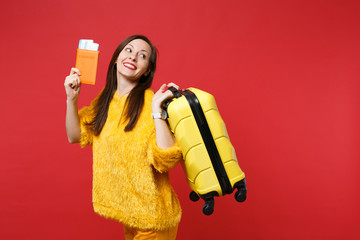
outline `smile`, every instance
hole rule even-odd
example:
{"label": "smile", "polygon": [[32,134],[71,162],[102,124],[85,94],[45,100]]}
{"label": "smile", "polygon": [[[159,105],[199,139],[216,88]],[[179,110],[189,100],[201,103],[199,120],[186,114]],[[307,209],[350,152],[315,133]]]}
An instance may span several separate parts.
{"label": "smile", "polygon": [[136,70],[137,68],[135,65],[127,62],[123,63],[123,65],[127,68],[132,70]]}

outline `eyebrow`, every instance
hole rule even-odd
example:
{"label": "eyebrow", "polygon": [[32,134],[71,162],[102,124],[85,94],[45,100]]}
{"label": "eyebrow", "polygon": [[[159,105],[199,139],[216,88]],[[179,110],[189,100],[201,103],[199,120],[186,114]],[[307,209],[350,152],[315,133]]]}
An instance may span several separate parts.
{"label": "eyebrow", "polygon": [[[143,49],[139,51],[143,51],[147,53],[149,52]],[[129,43],[128,45],[129,45],[133,48],[135,47]]]}

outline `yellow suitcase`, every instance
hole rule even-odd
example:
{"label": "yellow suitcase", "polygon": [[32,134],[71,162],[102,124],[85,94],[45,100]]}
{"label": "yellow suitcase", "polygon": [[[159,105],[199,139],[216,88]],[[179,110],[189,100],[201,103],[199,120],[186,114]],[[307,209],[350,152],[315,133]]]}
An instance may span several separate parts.
{"label": "yellow suitcase", "polygon": [[190,194],[190,199],[195,202],[200,198],[204,199],[205,203],[202,210],[204,214],[211,215],[214,210],[214,197],[232,193],[235,188],[239,190],[235,193],[235,199],[240,202],[245,202],[247,190],[244,172],[240,168],[236,156],[235,151],[231,143],[224,123],[218,111],[214,97],[210,94],[194,88],[191,88],[179,91],[174,88],[170,88],[175,97],[165,104],[164,113],[168,119],[169,126],[175,137],[181,146],[184,160],[182,164],[189,186],[193,190]]}

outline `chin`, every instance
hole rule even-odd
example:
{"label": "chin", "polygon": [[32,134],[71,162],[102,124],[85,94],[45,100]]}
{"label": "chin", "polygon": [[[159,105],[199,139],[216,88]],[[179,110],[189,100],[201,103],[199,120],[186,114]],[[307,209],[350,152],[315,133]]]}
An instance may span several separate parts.
{"label": "chin", "polygon": [[138,81],[140,78],[140,77],[132,75],[129,75],[121,74],[123,77],[129,81],[134,82]]}

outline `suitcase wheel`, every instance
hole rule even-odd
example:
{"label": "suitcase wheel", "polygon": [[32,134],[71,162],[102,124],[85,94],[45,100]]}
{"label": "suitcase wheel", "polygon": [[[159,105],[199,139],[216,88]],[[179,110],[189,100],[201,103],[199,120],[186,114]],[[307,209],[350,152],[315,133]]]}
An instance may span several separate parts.
{"label": "suitcase wheel", "polygon": [[236,201],[240,202],[244,202],[246,199],[247,189],[246,184],[246,180],[244,179],[240,181],[235,184],[235,188],[239,189],[238,190],[235,194],[234,196],[235,196]]}
{"label": "suitcase wheel", "polygon": [[205,215],[211,215],[213,213],[214,209],[214,199],[212,198],[208,199],[207,200],[206,198],[205,203],[203,206],[202,210]]}
{"label": "suitcase wheel", "polygon": [[246,199],[246,190],[242,189],[238,190],[235,194],[235,197],[236,201],[240,202],[244,202]]}
{"label": "suitcase wheel", "polygon": [[201,198],[193,191],[192,191],[189,196],[191,201],[194,201],[195,202],[199,200]]}

